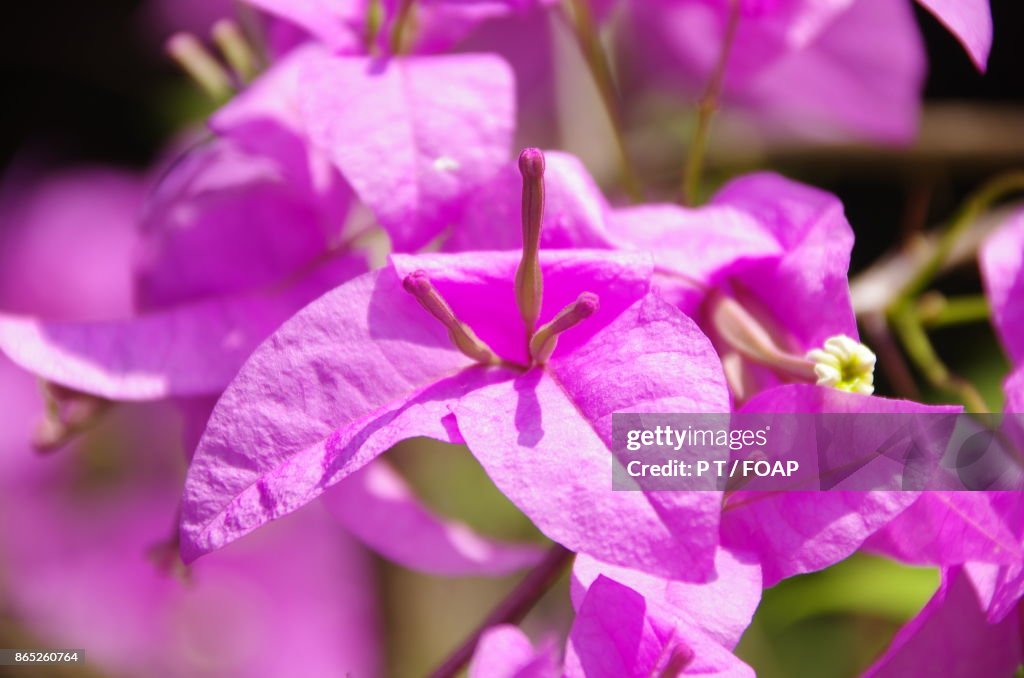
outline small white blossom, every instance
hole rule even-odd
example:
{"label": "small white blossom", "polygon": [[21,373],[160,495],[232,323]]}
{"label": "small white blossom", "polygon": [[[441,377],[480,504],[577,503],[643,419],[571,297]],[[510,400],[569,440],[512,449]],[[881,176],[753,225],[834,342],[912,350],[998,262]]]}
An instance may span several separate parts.
{"label": "small white blossom", "polygon": [[818,385],[831,387],[839,390],[867,395],[873,394],[874,388],[873,380],[876,356],[867,346],[845,335],[837,335],[826,340],[823,348],[811,350],[805,357],[813,363]]}

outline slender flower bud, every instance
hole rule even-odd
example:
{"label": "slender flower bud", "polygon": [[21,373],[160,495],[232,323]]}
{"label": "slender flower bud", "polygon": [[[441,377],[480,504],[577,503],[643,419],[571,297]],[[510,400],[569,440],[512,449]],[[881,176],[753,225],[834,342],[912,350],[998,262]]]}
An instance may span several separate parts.
{"label": "slender flower bud", "polygon": [[500,358],[488,345],[478,338],[471,328],[457,318],[451,308],[434,287],[425,272],[419,270],[407,275],[403,281],[403,288],[415,297],[419,303],[448,329],[449,337],[458,350],[473,360],[486,365],[501,363]]}
{"label": "slender flower bud", "polygon": [[522,217],[523,249],[522,258],[516,273],[515,286],[517,303],[526,326],[528,334],[532,338],[541,307],[543,290],[543,281],[538,257],[545,198],[544,180],[545,162],[543,152],[535,148],[526,148],[519,156],[519,168],[523,178],[522,203]]}
{"label": "slender flower bud", "polygon": [[873,380],[876,357],[874,353],[863,344],[845,335],[837,335],[826,340],[822,349],[815,349],[807,353],[807,359],[813,362],[818,385],[835,388],[839,390],[871,396],[874,390]]}
{"label": "slender flower bud", "polygon": [[166,42],[166,51],[193,80],[213,99],[217,101],[225,100],[231,95],[232,89],[231,78],[227,71],[207,49],[196,36],[188,33],[177,33]]}
{"label": "slender flower bud", "polygon": [[577,300],[563,309],[548,323],[540,327],[532,338],[529,345],[531,358],[535,364],[543,364],[547,362],[557,345],[559,335],[592,315],[599,309],[599,299],[597,295],[589,292],[583,292]]}
{"label": "slender flower bud", "polygon": [[781,373],[804,380],[814,380],[816,376],[812,361],[792,354],[779,347],[767,329],[734,299],[719,295],[711,305],[710,315],[712,323],[722,340],[746,358],[757,363],[768,366]]}
{"label": "slender flower bud", "polygon": [[240,27],[234,21],[227,19],[221,19],[214,24],[211,33],[213,40],[240,81],[244,83],[250,82],[257,73],[257,58]]}

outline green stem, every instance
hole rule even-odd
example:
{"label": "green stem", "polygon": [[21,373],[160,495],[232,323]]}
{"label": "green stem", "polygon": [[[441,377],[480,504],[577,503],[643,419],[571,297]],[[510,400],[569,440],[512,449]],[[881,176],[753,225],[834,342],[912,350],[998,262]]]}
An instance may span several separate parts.
{"label": "green stem", "polygon": [[974,193],[967,199],[947,229],[942,235],[931,257],[920,267],[915,275],[902,290],[897,300],[913,298],[924,292],[947,261],[956,244],[977,218],[996,202],[1010,194],[1024,190],[1024,171],[1013,171],[993,178]]}
{"label": "green stem", "polygon": [[573,26],[582,55],[597,89],[611,127],[619,163],[620,180],[623,188],[634,202],[639,202],[643,197],[640,181],[630,159],[625,137],[624,124],[614,79],[607,55],[602,44],[587,0],[567,0],[569,7],[567,13],[574,17]]}
{"label": "green stem", "polygon": [[558,544],[554,544],[545,556],[493,610],[477,627],[465,641],[431,674],[431,678],[454,678],[470,660],[481,637],[488,628],[496,625],[518,623],[536,604],[541,598],[561,576],[563,572],[572,561],[574,554]]}
{"label": "green stem", "polygon": [[969,382],[951,372],[939,356],[928,336],[915,305],[910,300],[902,300],[889,310],[889,320],[904,346],[908,356],[929,383],[937,389],[952,395],[963,403],[968,412],[976,413],[991,412],[990,408],[976,388]]}
{"label": "green stem", "polygon": [[728,64],[740,18],[740,0],[730,0],[729,16],[719,57],[705,90],[698,104],[696,125],[683,172],[683,199],[686,204],[693,205],[697,203],[711,121],[717,108]]}
{"label": "green stem", "polygon": [[922,323],[926,328],[931,329],[987,321],[990,317],[990,306],[987,299],[984,295],[971,295],[949,298],[935,292],[923,294],[917,305],[917,313]]}

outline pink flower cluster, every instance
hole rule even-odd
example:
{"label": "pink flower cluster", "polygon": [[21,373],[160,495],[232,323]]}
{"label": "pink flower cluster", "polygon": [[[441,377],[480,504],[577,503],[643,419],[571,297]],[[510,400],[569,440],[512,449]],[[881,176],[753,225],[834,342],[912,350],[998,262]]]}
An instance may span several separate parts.
{"label": "pink flower cluster", "polygon": [[[201,675],[373,675],[380,671],[366,556],[356,542],[405,567],[451,576],[507,574],[546,562],[538,546],[490,539],[427,509],[385,457],[394,444],[420,436],[466,446],[499,490],[571,559],[572,627],[564,641],[534,643],[515,625],[499,624],[482,633],[468,668],[471,677],[754,675],[733,653],[765,589],[788,577],[828,567],[862,549],[943,570],[941,589],[867,673],[873,676],[1002,676],[1021,665],[1020,599],[1024,594],[1024,500],[1011,492],[612,492],[612,415],[617,412],[956,412],[960,409],[872,395],[873,355],[865,366],[847,278],[854,235],[836,196],[770,172],[739,176],[697,208],[664,203],[619,204],[607,198],[578,158],[558,150],[513,152],[517,132],[552,118],[553,58],[536,40],[565,10],[546,0],[247,0],[264,25],[271,64],[209,119],[207,136],[147,179],[96,169],[20,185],[3,195],[0,216],[11,224],[0,240],[0,370],[4,444],[0,552],[29,628],[70,645],[85,645],[108,670],[138,675]],[[909,0],[580,0],[578,8],[628,46],[625,72],[693,98],[713,74],[724,42],[733,43],[720,83],[722,105],[746,110],[765,123],[891,142],[909,141],[916,125],[925,60]],[[979,257],[996,329],[1015,366],[1024,356],[1024,215],[1018,215],[986,241]],[[993,32],[987,1],[919,0],[958,38],[977,67],[984,70]],[[113,435],[122,454],[90,471],[61,459],[29,459],[27,425],[46,409],[38,446],[75,446],[86,460]],[[1024,411],[1024,372],[1005,381],[1007,412]],[[101,496],[74,491],[84,473],[111,473]],[[108,638],[130,633],[130,655]],[[43,403],[29,373],[45,383]],[[192,579],[187,588],[161,569]]]}

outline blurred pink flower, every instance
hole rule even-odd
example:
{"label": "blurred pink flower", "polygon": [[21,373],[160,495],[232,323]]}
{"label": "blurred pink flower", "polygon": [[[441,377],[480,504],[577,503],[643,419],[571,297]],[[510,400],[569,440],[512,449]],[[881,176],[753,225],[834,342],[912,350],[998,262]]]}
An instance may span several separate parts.
{"label": "blurred pink flower", "polygon": [[[112,675],[191,676],[260,676],[269,672],[324,676],[349,670],[369,676],[379,669],[376,624],[368,559],[320,508],[312,507],[255,541],[223,552],[194,568],[187,583],[173,576],[146,554],[175,556],[167,544],[175,524],[183,469],[175,411],[164,403],[116,407],[102,423],[57,456],[41,457],[30,451],[31,428],[45,407],[35,379],[0,357],[0,557],[4,566],[2,586],[8,620],[41,645],[84,648],[89,665]],[[106,169],[84,168],[46,178],[6,183],[5,192],[18,187],[16,202],[3,199],[0,250],[4,272],[15,270],[19,275],[0,279],[0,306],[65,318],[113,317],[130,310],[130,250],[135,242],[135,217],[143,183],[135,176]]]}
{"label": "blurred pink flower", "polygon": [[[757,124],[774,124],[802,136],[859,136],[884,142],[907,143],[915,135],[926,63],[921,37],[908,0],[760,0],[740,3],[739,15],[723,81],[722,95],[726,102],[755,112]],[[693,97],[702,92],[719,62],[732,11],[728,0],[666,0],[627,3],[627,57],[631,70],[644,79],[654,80]],[[976,65],[983,71],[993,35],[987,0],[945,1],[921,1],[961,40]]]}

